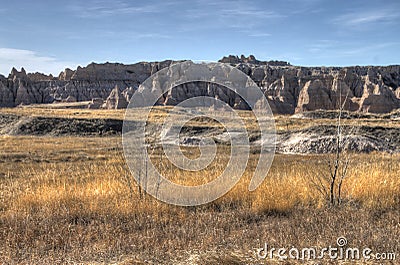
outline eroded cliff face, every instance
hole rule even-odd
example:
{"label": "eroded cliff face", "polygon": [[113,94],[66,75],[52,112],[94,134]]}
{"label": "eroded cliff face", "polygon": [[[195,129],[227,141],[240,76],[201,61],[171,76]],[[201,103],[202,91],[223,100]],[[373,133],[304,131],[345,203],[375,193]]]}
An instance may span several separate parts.
{"label": "eroded cliff face", "polygon": [[152,74],[161,69],[170,65],[173,61],[163,61],[165,62],[143,63],[139,63],[131,65],[115,64],[111,63],[99,64],[92,63],[85,67],[79,67],[75,70],[67,69],[60,73],[58,77],[47,76],[39,73],[31,74],[27,74],[23,68],[18,72],[14,67],[8,77],[0,76],[0,107],[13,107],[22,104],[38,104],[66,101],[89,101],[93,99],[101,99],[106,100],[110,95],[113,89],[117,86],[123,90],[130,88],[134,90],[142,82]]}
{"label": "eroded cliff face", "polygon": [[[329,110],[336,109],[343,103],[346,110],[379,113],[385,113],[400,108],[400,65],[391,66],[319,67],[300,67],[277,61],[263,62],[256,60],[254,56],[245,57],[229,56],[222,58],[220,62],[228,63],[250,76],[263,91],[268,98],[271,108],[275,113],[288,114],[310,110],[324,109]],[[161,62],[142,62],[130,65],[112,63],[98,64],[92,63],[85,67],[79,67],[75,70],[67,69],[57,77],[43,75],[39,73],[27,74],[23,68],[20,72],[13,68],[8,77],[0,76],[0,107],[12,107],[24,104],[49,103],[63,101],[90,101],[94,102],[91,107],[102,108],[124,108],[129,100],[141,83],[154,73],[174,63],[169,60]],[[226,89],[211,84],[199,83],[192,83],[179,86],[173,89],[161,104],[174,105],[194,95],[202,95],[216,97],[239,109],[237,95]]]}

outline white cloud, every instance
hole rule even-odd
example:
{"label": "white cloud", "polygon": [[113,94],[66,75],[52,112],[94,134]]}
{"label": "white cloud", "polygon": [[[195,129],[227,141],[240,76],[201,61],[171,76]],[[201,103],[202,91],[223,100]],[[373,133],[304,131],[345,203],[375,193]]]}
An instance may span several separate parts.
{"label": "white cloud", "polygon": [[267,37],[267,33],[259,34],[265,27],[286,17],[286,15],[270,8],[262,7],[256,3],[240,0],[235,1],[223,0],[197,0],[190,8],[183,12],[182,18],[186,19],[185,23],[181,24],[178,30],[183,31],[210,30],[232,29],[238,32],[255,32],[252,37]]}
{"label": "white cloud", "polygon": [[355,27],[360,27],[367,26],[373,23],[388,23],[393,22],[399,19],[400,15],[396,10],[382,9],[383,10],[363,11],[352,11],[337,17],[333,19],[333,23],[340,26]]}
{"label": "white cloud", "polygon": [[274,10],[266,10],[255,5],[252,2],[240,0],[235,1],[223,0],[213,0],[209,1],[205,0],[198,0],[197,3],[198,7],[204,8],[205,6],[212,7],[208,9],[211,12],[207,12],[207,14],[212,15],[218,15],[236,18],[236,19],[240,16],[242,16],[253,19],[260,18],[264,19],[279,18],[286,17],[279,13]]}
{"label": "white cloud", "polygon": [[261,37],[259,38],[265,37],[269,37],[272,35],[268,33],[251,33],[247,36],[252,37]]}
{"label": "white cloud", "polygon": [[153,32],[150,31],[143,33],[143,31],[129,30],[120,30],[116,31],[108,30],[92,30],[84,34],[66,34],[66,38],[73,40],[79,40],[77,41],[88,40],[92,40],[96,38],[113,39],[135,40],[142,39],[170,39],[173,37],[170,35],[165,33]]}
{"label": "white cloud", "polygon": [[276,18],[280,18],[284,17],[284,16],[273,11],[260,10],[258,9],[245,6],[239,6],[235,8],[224,9],[220,11],[221,15],[234,18],[235,17],[241,16],[254,19],[257,18],[267,19]]}
{"label": "white cloud", "polygon": [[[395,49],[395,47],[399,47],[400,43],[398,42],[387,42],[370,44],[361,46],[357,43],[341,43],[332,41],[332,42],[324,44],[324,42],[319,42],[319,44],[313,45],[307,51],[311,52],[314,59],[321,59],[325,60],[334,58],[335,59],[344,60],[342,59],[346,58],[354,61],[350,64],[357,64],[361,63],[363,58],[368,58],[369,55],[374,54],[381,54],[383,49]],[[367,62],[367,64],[371,64],[373,62]]]}
{"label": "white cloud", "polygon": [[0,48],[0,73],[7,76],[10,72],[13,67],[20,69],[22,66],[28,72],[33,72],[52,73],[53,75],[57,75],[67,67],[71,68],[75,68],[76,64],[69,62],[59,60],[53,57],[39,55],[36,51],[9,48]]}
{"label": "white cloud", "polygon": [[171,36],[166,34],[152,33],[144,33],[142,34],[139,33],[133,37],[136,38],[148,38],[163,39],[167,39],[171,38]]}
{"label": "white cloud", "polygon": [[130,14],[156,13],[163,11],[163,7],[173,4],[173,3],[166,1],[166,3],[151,4],[143,5],[133,5],[129,2],[122,1],[118,0],[113,1],[96,0],[92,1],[81,1],[70,5],[70,10],[71,10],[80,17],[87,18],[99,18],[108,16]]}
{"label": "white cloud", "polygon": [[308,15],[313,14],[317,14],[325,10],[325,8],[323,8],[323,0],[286,0],[288,1],[284,2],[288,4],[288,8],[287,13],[293,15],[304,14]]}
{"label": "white cloud", "polygon": [[339,47],[344,44],[336,40],[324,39],[320,39],[322,40],[315,40],[314,42],[307,46],[308,47],[308,51],[312,53],[318,53],[329,52],[336,47]]}
{"label": "white cloud", "polygon": [[352,49],[350,49],[344,50],[340,52],[343,56],[349,56],[367,54],[373,52],[375,52],[385,48],[396,46],[399,46],[400,43],[396,42],[384,42],[386,43],[381,43],[363,46],[364,47],[356,47]]}

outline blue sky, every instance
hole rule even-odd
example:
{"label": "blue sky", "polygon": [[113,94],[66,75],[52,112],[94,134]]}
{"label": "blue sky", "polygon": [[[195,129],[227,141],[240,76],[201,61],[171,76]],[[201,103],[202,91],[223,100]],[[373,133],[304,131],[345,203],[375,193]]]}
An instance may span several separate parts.
{"label": "blue sky", "polygon": [[337,0],[276,0],[272,1],[184,0],[156,0],[138,1],[120,0],[52,1],[39,0],[35,1],[3,1],[0,7],[0,73],[7,75],[13,66],[19,68],[23,65],[28,72],[36,71],[57,74],[66,67],[75,68],[79,65],[84,66],[93,61],[99,63],[108,61],[112,62],[133,63],[139,61],[157,61],[167,59],[186,59],[215,61],[226,55],[254,54],[259,60],[284,60],[296,65],[308,66],[313,65],[377,65],[400,64],[400,1],[394,0]]}

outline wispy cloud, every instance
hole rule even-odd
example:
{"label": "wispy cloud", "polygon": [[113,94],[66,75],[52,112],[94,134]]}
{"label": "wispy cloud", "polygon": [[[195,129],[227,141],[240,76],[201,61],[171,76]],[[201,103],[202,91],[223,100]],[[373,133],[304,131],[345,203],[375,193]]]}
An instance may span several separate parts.
{"label": "wispy cloud", "polygon": [[322,5],[324,0],[287,0],[288,6],[288,10],[286,11],[290,14],[295,15],[302,14],[306,13],[307,15],[312,14],[316,14],[321,12],[324,11],[323,5]]}
{"label": "wispy cloud", "polygon": [[134,38],[138,38],[139,39],[144,38],[148,38],[163,39],[167,39],[172,38],[171,36],[166,34],[152,33],[145,33],[141,34],[138,34],[134,36]]}
{"label": "wispy cloud", "polygon": [[98,0],[94,0],[92,1],[80,1],[69,5],[69,9],[74,12],[77,16],[85,18],[99,18],[108,16],[130,14],[139,14],[154,13],[158,13],[163,11],[163,7],[173,4],[175,2],[158,3],[156,4],[132,5],[132,2],[127,2],[119,0],[112,1]]}
{"label": "wispy cloud", "polygon": [[13,67],[19,68],[23,67],[29,72],[34,72],[51,73],[54,75],[56,75],[67,67],[74,68],[77,64],[60,60],[54,57],[40,55],[35,51],[19,49],[7,48],[0,48],[0,73],[7,75]]}
{"label": "wispy cloud", "polygon": [[336,47],[340,46],[340,45],[339,41],[335,40],[327,39],[322,39],[320,40],[315,40],[312,44],[308,45],[308,51],[312,53],[315,53],[328,52],[332,49]]}
{"label": "wispy cloud", "polygon": [[272,35],[269,33],[249,33],[248,36],[251,37],[257,37],[255,38],[259,37],[261,38],[264,37],[269,37]]}
{"label": "wispy cloud", "polygon": [[340,26],[354,27],[359,28],[365,26],[370,26],[370,24],[385,23],[390,23],[395,21],[400,18],[400,14],[397,9],[391,10],[393,9],[384,9],[380,10],[369,10],[365,11],[355,10],[344,14],[337,17],[332,20],[333,23]]}
{"label": "wispy cloud", "polygon": [[[268,22],[283,18],[285,15],[270,8],[261,7],[260,3],[250,1],[238,0],[234,1],[226,0],[202,0],[188,1],[182,0],[137,2],[125,0],[118,0],[112,1],[100,0],[76,1],[69,5],[69,9],[74,15],[84,19],[101,19],[107,17],[119,17],[121,22],[128,17],[123,15],[134,15],[134,19],[139,23],[145,23],[149,26],[146,28],[141,27],[140,30],[151,31],[147,34],[136,34],[140,38],[170,38],[169,34],[164,34],[164,32],[157,32],[157,29],[168,32],[172,30],[176,33],[181,32],[194,32],[200,30],[232,29],[238,31],[246,29],[253,30],[259,26],[265,26]],[[133,21],[128,27],[138,30]],[[262,35],[253,34],[253,37],[267,37],[265,33]],[[170,29],[169,25],[176,25]]]}
{"label": "wispy cloud", "polygon": [[132,30],[121,30],[117,31],[109,30],[101,30],[95,29],[97,30],[92,30],[83,34],[76,34],[72,33],[68,34],[64,34],[67,39],[74,40],[92,40],[95,38],[105,39],[108,40],[117,39],[130,40],[128,41],[143,39],[169,39],[173,37],[167,33],[163,33],[148,31],[149,32],[138,31],[134,29]]}
{"label": "wispy cloud", "polygon": [[308,51],[313,54],[313,58],[323,59],[340,58],[340,59],[347,58],[359,58],[360,56],[374,54],[381,54],[383,49],[392,49],[396,47],[396,46],[400,48],[400,42],[386,42],[371,44],[360,45],[359,43],[345,43],[327,40],[326,41],[319,41],[314,45],[310,45]]}
{"label": "wispy cloud", "polygon": [[285,17],[285,16],[274,11],[264,10],[260,10],[253,7],[245,6],[238,5],[236,8],[233,8],[223,9],[219,11],[220,15],[225,16],[232,17],[236,17],[241,16],[253,18],[253,19],[258,18],[267,19],[276,18],[280,18]]}
{"label": "wispy cloud", "polygon": [[338,54],[340,54],[343,56],[351,56],[355,55],[366,54],[371,52],[378,51],[382,49],[394,46],[400,46],[400,43],[398,42],[383,42],[385,43],[381,43],[369,45],[358,47],[348,49],[338,52]]}
{"label": "wispy cloud", "polygon": [[251,26],[257,25],[258,23],[263,22],[284,18],[286,15],[280,13],[275,10],[271,9],[262,8],[258,6],[253,3],[246,1],[238,1],[226,3],[226,1],[221,1],[219,8],[215,10],[215,15],[228,22],[232,25],[239,25],[239,27],[247,28]]}
{"label": "wispy cloud", "polygon": [[244,31],[257,30],[257,28],[261,26],[265,27],[270,22],[277,21],[285,17],[285,15],[276,11],[271,8],[267,8],[260,6],[257,2],[237,0],[239,1],[217,0],[210,1],[208,0],[198,0],[185,11],[181,12],[185,15],[181,17],[186,18],[187,23],[182,25],[181,29],[184,31],[190,31],[193,29],[197,30],[202,29],[232,29],[243,32]]}

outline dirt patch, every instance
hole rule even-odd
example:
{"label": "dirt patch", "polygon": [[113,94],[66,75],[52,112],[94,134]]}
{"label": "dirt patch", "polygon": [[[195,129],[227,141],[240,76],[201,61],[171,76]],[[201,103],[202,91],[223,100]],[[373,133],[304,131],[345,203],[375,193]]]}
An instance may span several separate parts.
{"label": "dirt patch", "polygon": [[[337,140],[336,136],[337,132],[337,127],[332,125],[324,125],[320,126],[314,126],[303,129],[279,134],[278,138],[277,151],[284,153],[329,153],[335,151]],[[400,152],[400,128],[373,127],[367,126],[342,126],[342,141],[348,150],[356,152],[362,152],[367,153],[375,151],[394,152]]]}
{"label": "dirt patch", "polygon": [[0,114],[0,133],[8,127],[9,127],[9,125],[14,123],[19,120],[19,116],[10,114],[3,115],[5,114]]}
{"label": "dirt patch", "polygon": [[10,115],[0,115],[0,135],[26,135],[43,136],[47,135],[54,136],[94,136],[92,135],[101,136],[117,135],[121,134],[123,122],[124,121],[111,119],[74,119],[62,118],[40,117],[33,117]]}

